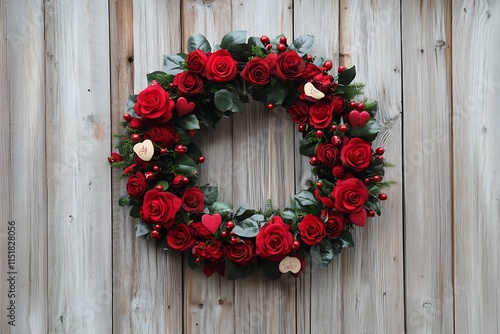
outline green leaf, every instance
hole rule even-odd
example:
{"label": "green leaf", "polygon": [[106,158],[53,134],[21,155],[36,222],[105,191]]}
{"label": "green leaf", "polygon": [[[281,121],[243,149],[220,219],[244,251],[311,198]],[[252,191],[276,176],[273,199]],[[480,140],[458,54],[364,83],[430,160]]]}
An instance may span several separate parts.
{"label": "green leaf", "polygon": [[141,219],[139,219],[136,224],[136,237],[140,237],[144,235],[148,235],[153,229],[153,225],[151,224],[147,224]]}
{"label": "green leaf", "polygon": [[299,150],[300,154],[306,156],[306,157],[310,157],[314,155],[316,151],[317,145],[316,143],[312,143],[305,139],[306,138],[300,140],[300,145]]}
{"label": "green leaf", "polygon": [[350,131],[353,137],[359,137],[367,141],[374,141],[381,129],[379,124],[378,121],[373,118],[369,120],[367,124],[362,127],[354,127],[350,129]]}
{"label": "green leaf", "polygon": [[304,190],[298,193],[299,194],[294,195],[294,199],[302,206],[309,206],[313,205],[318,204],[317,200],[315,199],[314,194],[306,190]]}
{"label": "green leaf", "polygon": [[134,107],[137,101],[137,95],[129,95],[127,102],[127,113],[128,113],[133,116],[137,116],[134,110]]}
{"label": "green leaf", "polygon": [[356,71],[355,66],[350,67],[352,68],[347,69],[343,72],[338,74],[338,82],[339,84],[347,86],[348,85],[353,81],[356,75]]}
{"label": "green leaf", "polygon": [[288,91],[288,89],[286,85],[279,81],[276,81],[276,83],[270,86],[268,90],[267,91],[267,101],[272,103],[276,105],[281,105],[285,99],[287,95]]}
{"label": "green leaf", "polygon": [[182,128],[186,130],[195,130],[200,129],[199,122],[195,115],[194,114],[190,114],[177,119],[177,125]]}
{"label": "green leaf", "polygon": [[381,212],[379,205],[375,202],[371,201],[373,200],[369,200],[365,203],[365,207],[369,210],[373,210],[374,211],[380,216]]}
{"label": "green leaf", "polygon": [[165,180],[162,180],[158,181],[156,185],[160,185],[162,186],[164,191],[168,189],[169,187],[169,183]]}
{"label": "green leaf", "polygon": [[334,254],[333,249],[331,243],[327,238],[323,238],[320,243],[315,245],[311,247],[310,252],[313,263],[320,267],[326,267],[332,261]]}
{"label": "green leaf", "polygon": [[178,155],[178,156],[175,161],[176,166],[175,167],[175,171],[183,175],[188,177],[192,177],[196,176],[198,172],[197,167],[198,167],[195,161],[188,156],[186,155]]}
{"label": "green leaf", "polygon": [[216,202],[218,195],[218,188],[215,186],[206,185],[201,187],[200,187],[205,197],[205,204],[208,206],[212,205],[215,201]]}
{"label": "green leaf", "polygon": [[213,213],[219,213],[223,218],[232,212],[233,208],[233,205],[228,203],[215,201],[212,205],[210,211]]}
{"label": "green leaf", "polygon": [[262,269],[264,274],[268,279],[272,280],[276,280],[280,278],[282,274],[279,269],[279,263],[267,260],[263,260],[262,263]]}
{"label": "green leaf", "polygon": [[138,205],[134,205],[131,209],[129,215],[134,218],[140,218],[140,206]]}
{"label": "green leaf", "polygon": [[252,55],[252,46],[248,44],[232,44],[226,49],[232,54],[233,58],[240,62],[247,62],[248,60]]}
{"label": "green leaf", "polygon": [[346,230],[345,229],[339,237],[340,241],[343,248],[354,247],[354,242],[352,234],[348,231]]}
{"label": "green leaf", "polygon": [[376,197],[381,193],[380,189],[377,185],[373,185],[369,188],[369,192],[371,196]]}
{"label": "green leaf", "polygon": [[187,44],[188,52],[191,52],[197,50],[195,49],[199,49],[205,52],[209,52],[211,51],[211,47],[209,42],[206,38],[206,37],[199,33],[193,33],[189,38]]}
{"label": "green leaf", "polygon": [[326,59],[323,57],[315,57],[314,62],[313,60],[313,64],[319,67],[322,67]]}
{"label": "green leaf", "polygon": [[302,35],[293,41],[291,45],[289,47],[291,50],[295,50],[299,55],[300,56],[304,56],[308,51],[310,49],[314,42],[314,36],[312,35]]}
{"label": "green leaf", "polygon": [[231,261],[227,261],[226,266],[226,275],[227,279],[232,280],[234,280],[240,278],[244,278],[256,272],[259,268],[260,267],[256,264],[251,264],[246,266],[242,266],[238,264]]}
{"label": "green leaf", "polygon": [[234,31],[225,35],[222,40],[220,46],[223,49],[228,49],[231,45],[236,44],[244,44],[246,41],[246,36],[247,32],[245,31]]}
{"label": "green leaf", "polygon": [[198,159],[198,157],[202,156],[202,152],[198,145],[193,142],[192,142],[188,145],[187,146],[187,154],[195,161],[199,160]]}
{"label": "green leaf", "polygon": [[164,69],[166,73],[171,75],[175,75],[184,71],[183,64],[185,63],[185,59],[179,54],[175,55],[165,55],[164,58]]}
{"label": "green leaf", "polygon": [[235,226],[232,231],[238,236],[243,237],[251,238],[256,236],[259,230],[259,228],[265,221],[264,215],[259,214],[255,214],[241,221],[235,221]]}
{"label": "green leaf", "polygon": [[374,175],[383,175],[384,173],[384,161],[381,160],[376,158],[377,159],[373,159],[369,167],[365,171]]}
{"label": "green leaf", "polygon": [[281,217],[286,220],[293,220],[297,218],[297,213],[293,210],[289,208],[287,208],[281,212]]}
{"label": "green leaf", "polygon": [[192,139],[192,137],[189,131],[178,127],[176,127],[176,131],[179,137],[178,144],[181,144],[187,146],[191,143]]}
{"label": "green leaf", "polygon": [[187,261],[188,264],[191,269],[194,270],[198,268],[200,264],[196,263],[196,256],[193,256],[195,255],[191,253],[193,252],[185,252],[188,254]]}
{"label": "green leaf", "polygon": [[120,196],[118,203],[119,206],[126,207],[131,205],[130,201],[131,199],[127,192],[125,195]]}
{"label": "green leaf", "polygon": [[230,91],[227,89],[221,89],[215,93],[214,98],[214,102],[217,109],[223,112],[227,111],[238,112],[242,109],[242,104],[239,95],[235,92]]}
{"label": "green leaf", "polygon": [[235,215],[235,219],[239,221],[241,221],[250,217],[254,215],[255,214],[255,210],[244,208],[246,207],[240,207],[236,213]]}

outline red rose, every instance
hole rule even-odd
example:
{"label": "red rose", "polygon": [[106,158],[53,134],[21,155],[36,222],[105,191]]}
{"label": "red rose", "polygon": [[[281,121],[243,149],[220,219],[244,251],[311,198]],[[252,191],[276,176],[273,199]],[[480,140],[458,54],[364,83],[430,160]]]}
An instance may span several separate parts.
{"label": "red rose", "polygon": [[323,72],[320,68],[315,65],[311,63],[309,63],[306,65],[306,69],[303,75],[305,81],[309,81],[310,80],[314,77],[319,74],[322,74]]}
{"label": "red rose", "polygon": [[149,139],[151,140],[160,146],[164,148],[168,148],[174,145],[178,140],[178,135],[175,129],[175,127],[169,124],[165,124],[167,125],[152,126],[149,131],[144,134],[144,139]]}
{"label": "red rose", "polygon": [[306,68],[306,64],[304,60],[298,55],[296,51],[289,50],[280,54],[277,58],[275,72],[276,76],[283,81],[294,80],[302,76]]}
{"label": "red rose", "polygon": [[168,92],[167,92],[159,85],[151,85],[139,93],[137,97],[137,101],[134,106],[134,110],[147,124],[163,124],[172,119],[175,103],[170,97]]}
{"label": "red rose", "polygon": [[269,63],[271,71],[274,71],[275,69],[278,55],[275,53],[270,53],[266,56],[265,60]]}
{"label": "red rose", "polygon": [[342,98],[338,96],[334,96],[331,102],[331,103],[333,107],[333,114],[336,115],[340,115],[343,111],[344,110],[346,105],[346,101]]}
{"label": "red rose", "polygon": [[142,125],[142,120],[138,118],[132,118],[129,123],[129,127],[133,129],[137,129],[141,128],[143,124]]}
{"label": "red rose", "polygon": [[317,216],[311,214],[307,214],[299,223],[298,228],[302,241],[307,244],[312,246],[318,244],[326,235],[325,226],[321,219]]}
{"label": "red rose", "polygon": [[214,262],[218,262],[223,258],[224,254],[222,247],[222,243],[218,240],[214,240],[208,244],[205,242],[197,242],[193,248],[192,247],[192,252],[194,256],[203,260],[208,260]]}
{"label": "red rose", "polygon": [[359,138],[353,138],[342,148],[340,157],[344,166],[348,167],[357,172],[359,172],[367,168],[370,164],[372,160],[371,148],[370,144]]}
{"label": "red rose", "polygon": [[206,64],[205,71],[205,75],[208,80],[219,83],[227,82],[231,81],[235,79],[237,75],[238,66],[238,62],[232,58],[231,54],[225,49],[221,49],[210,55]]}
{"label": "red rose", "polygon": [[128,194],[133,197],[139,197],[143,195],[146,191],[147,187],[147,184],[146,179],[143,173],[139,171],[133,175],[132,175],[128,178],[126,187],[127,189]]}
{"label": "red rose", "polygon": [[159,224],[168,229],[169,229],[173,226],[176,214],[181,209],[181,200],[173,194],[169,192],[160,192],[154,189],[153,189],[146,192],[140,214],[143,220],[148,223]]}
{"label": "red rose", "polygon": [[135,152],[133,156],[134,161],[138,168],[143,168],[147,167],[152,164],[153,164],[153,161],[145,161],[140,158]]}
{"label": "red rose", "polygon": [[293,236],[290,232],[290,226],[284,223],[281,217],[275,216],[260,229],[256,237],[256,252],[260,257],[274,261],[281,261],[284,257],[290,253],[294,240]]}
{"label": "red rose", "polygon": [[243,240],[245,241],[232,244],[228,244],[226,250],[227,258],[230,260],[243,266],[249,265],[250,263],[255,262],[256,258],[254,251],[253,243],[249,240]]}
{"label": "red rose", "polygon": [[110,154],[112,155],[107,158],[109,163],[112,164],[116,162],[120,162],[124,160],[123,159],[122,157],[119,153],[113,152]]}
{"label": "red rose", "polygon": [[320,201],[323,205],[329,208],[334,208],[334,203],[332,199],[330,197],[326,196],[320,196],[320,190],[316,188],[314,194],[316,199]]}
{"label": "red rose", "polygon": [[324,164],[328,167],[332,167],[338,163],[339,161],[339,151],[337,147],[330,143],[320,143],[317,148],[316,153],[316,155],[319,161]]}
{"label": "red rose", "polygon": [[309,107],[305,102],[297,100],[291,105],[287,108],[287,110],[290,114],[293,122],[297,123],[295,124],[303,125],[307,124],[308,120]]}
{"label": "red rose", "polygon": [[213,233],[205,227],[205,225],[201,222],[195,221],[190,224],[195,234],[198,238],[209,240],[213,239]]}
{"label": "red rose", "polygon": [[186,60],[186,63],[189,70],[195,73],[201,74],[204,70],[207,62],[208,56],[202,51],[198,49],[189,53]]}
{"label": "red rose", "polygon": [[204,92],[204,84],[202,78],[197,74],[193,72],[189,71],[185,71],[177,74],[174,78],[173,85],[177,86],[180,96],[193,96],[201,94]]}
{"label": "red rose", "polygon": [[311,82],[314,86],[317,89],[322,92],[327,96],[333,94],[335,90],[338,85],[335,83],[334,78],[330,75],[326,75],[322,73],[315,75]]}
{"label": "red rose", "polygon": [[169,231],[167,238],[167,242],[170,248],[180,251],[185,251],[193,247],[195,243],[195,241],[192,229],[188,225],[184,224],[179,224]]}
{"label": "red rose", "polygon": [[123,175],[126,175],[133,171],[134,168],[138,166],[136,165],[138,164],[134,163],[128,166],[129,167],[124,168],[123,173]]}
{"label": "red rose", "polygon": [[334,239],[340,236],[348,222],[348,220],[343,213],[337,211],[331,210],[322,210],[322,216],[326,218],[325,229],[327,234],[329,238]]}
{"label": "red rose", "polygon": [[332,191],[331,195],[334,200],[335,204],[335,209],[341,212],[350,213],[358,212],[362,210],[365,203],[369,197],[369,193],[366,187],[360,179],[354,178],[351,178],[343,180],[338,180],[336,186]]}
{"label": "red rose", "polygon": [[345,171],[343,167],[341,166],[336,166],[332,168],[332,173],[335,178],[339,179],[344,177],[345,175]]}
{"label": "red rose", "polygon": [[205,206],[204,203],[204,195],[202,191],[197,187],[193,187],[184,191],[182,195],[182,206],[185,211],[190,213],[197,212],[203,212]]}
{"label": "red rose", "polygon": [[270,66],[269,61],[258,57],[255,57],[246,64],[243,70],[240,74],[243,79],[253,85],[264,85],[269,83],[271,78],[271,70]]}
{"label": "red rose", "polygon": [[333,110],[332,105],[330,101],[324,100],[320,100],[311,106],[309,110],[309,123],[313,126],[321,129],[329,127],[332,121],[333,117]]}

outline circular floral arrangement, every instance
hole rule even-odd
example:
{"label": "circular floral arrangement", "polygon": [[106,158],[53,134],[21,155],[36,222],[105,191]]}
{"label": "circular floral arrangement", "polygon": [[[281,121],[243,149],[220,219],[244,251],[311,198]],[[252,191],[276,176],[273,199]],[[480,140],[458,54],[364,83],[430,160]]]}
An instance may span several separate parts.
{"label": "circular floral arrangement", "polygon": [[[372,150],[371,144],[381,129],[375,117],[376,103],[356,100],[362,93],[363,84],[351,84],[355,76],[355,68],[338,67],[336,75],[331,74],[332,61],[307,54],[315,39],[308,34],[290,42],[282,35],[271,41],[267,36],[246,38],[246,32],[236,31],[226,35],[214,52],[204,36],[195,33],[188,39],[188,53],[164,56],[165,71],[148,74],[149,86],[136,95],[129,96],[127,113],[123,114],[125,133],[118,135],[117,150],[108,159],[112,166],[123,169],[127,192],[119,201],[120,206],[131,206],[130,215],[136,219],[136,236],[149,236],[167,249],[188,253],[188,264],[194,268],[202,266],[206,277],[218,272],[230,279],[244,278],[261,268],[267,278],[275,279],[288,272],[296,276],[306,267],[305,256],[308,252],[313,263],[324,268],[344,248],[353,246],[351,231],[354,225],[364,226],[370,216],[380,215],[379,201],[388,197],[380,190],[391,183],[383,181],[384,171],[383,147]],[[251,99],[265,103],[269,111],[288,112],[302,134],[300,153],[308,157],[315,177],[306,189],[294,195],[289,206],[281,211],[270,204],[263,210],[240,208],[235,211],[231,204],[217,201],[218,189],[212,185],[197,186],[198,165],[206,160],[193,138],[201,125],[214,128],[220,119],[240,110]]]}

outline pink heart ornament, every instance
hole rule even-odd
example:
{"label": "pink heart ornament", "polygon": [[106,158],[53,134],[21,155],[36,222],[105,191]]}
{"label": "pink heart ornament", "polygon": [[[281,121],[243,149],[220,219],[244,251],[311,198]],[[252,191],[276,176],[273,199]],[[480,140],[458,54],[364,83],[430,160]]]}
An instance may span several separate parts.
{"label": "pink heart ornament", "polygon": [[176,107],[178,115],[181,117],[193,111],[195,107],[195,103],[193,102],[188,102],[186,98],[184,97],[179,97],[176,102]]}
{"label": "pink heart ornament", "polygon": [[349,120],[352,126],[356,127],[360,127],[366,125],[370,119],[370,114],[366,111],[358,112],[360,111],[354,110],[349,113]]}
{"label": "pink heart ornament", "polygon": [[220,226],[222,221],[222,217],[217,213],[216,213],[212,215],[206,214],[202,216],[202,223],[210,232],[214,233],[217,231]]}

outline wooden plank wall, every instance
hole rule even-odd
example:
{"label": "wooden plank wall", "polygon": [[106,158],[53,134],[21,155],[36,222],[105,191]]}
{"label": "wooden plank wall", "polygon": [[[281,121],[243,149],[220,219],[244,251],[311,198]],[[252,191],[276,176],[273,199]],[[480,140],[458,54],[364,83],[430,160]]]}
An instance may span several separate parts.
{"label": "wooden plank wall", "polygon": [[[381,0],[367,2],[359,0],[314,1],[216,0],[25,1],[1,0],[0,5],[0,189],[0,246],[0,333],[466,333],[495,333],[500,331],[500,291],[495,287],[500,275],[500,218],[499,143],[500,65],[500,6],[497,2]],[[367,83],[366,96],[379,100],[383,131],[376,145],[386,147],[386,158],[397,165],[387,171],[387,178],[398,182],[388,193],[382,216],[354,234],[357,246],[340,255],[326,270],[308,266],[301,277],[269,282],[261,274],[236,282],[190,270],[181,255],[165,252],[150,242],[137,238],[127,211],[116,204],[125,186],[107,166],[106,158],[115,142],[111,135],[117,132],[128,94],[146,86],[146,73],[162,68],[162,55],[184,51],[189,34],[200,31],[215,45],[227,31],[245,29],[253,36],[315,34],[314,54],[331,57],[334,65],[357,66],[358,80]],[[257,103],[247,107],[244,112],[219,123],[217,132],[203,130],[197,139],[208,159],[201,169],[200,183],[218,184],[222,200],[254,207],[263,206],[268,198],[283,208],[292,193],[302,188],[310,174],[308,162],[297,153],[298,133],[283,109],[270,112]],[[15,220],[16,236],[16,327],[8,324],[8,226]]]}

